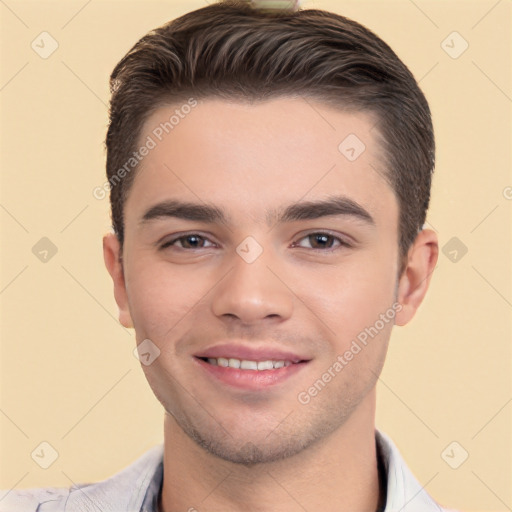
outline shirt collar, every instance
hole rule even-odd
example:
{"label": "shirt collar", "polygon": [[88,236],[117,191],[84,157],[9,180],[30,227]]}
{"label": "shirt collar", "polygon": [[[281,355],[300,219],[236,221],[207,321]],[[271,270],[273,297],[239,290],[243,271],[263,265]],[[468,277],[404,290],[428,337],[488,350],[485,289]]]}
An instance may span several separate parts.
{"label": "shirt collar", "polygon": [[375,433],[377,445],[381,452],[384,465],[386,470],[387,480],[387,497],[386,506],[383,512],[443,512],[443,510],[430,496],[413,475],[406,464],[396,446],[387,435],[376,429]]}

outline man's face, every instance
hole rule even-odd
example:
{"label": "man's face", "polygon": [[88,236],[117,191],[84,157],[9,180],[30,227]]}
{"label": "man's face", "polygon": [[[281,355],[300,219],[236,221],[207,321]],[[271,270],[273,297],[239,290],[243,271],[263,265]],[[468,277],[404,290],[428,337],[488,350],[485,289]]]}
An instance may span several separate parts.
{"label": "man's face", "polygon": [[[157,143],[141,163],[125,205],[125,238],[123,252],[124,288],[116,294],[127,325],[133,323],[138,343],[148,339],[160,350],[160,356],[143,368],[154,393],[182,430],[211,453],[235,462],[270,461],[293,455],[333,432],[351,416],[368,407],[385,355],[393,321],[380,322],[396,300],[398,261],[398,206],[394,193],[382,175],[384,159],[373,128],[375,121],[369,114],[342,112],[309,100],[282,98],[252,105],[215,100],[202,101],[159,142],[154,133],[156,127],[169,120],[178,106],[161,107],[147,121],[139,141],[142,145],[150,135]],[[198,217],[185,219],[171,214],[170,203],[178,201],[217,208],[226,222]],[[324,201],[339,198],[337,213],[319,206],[280,218],[290,205]],[[252,369],[258,361],[262,370],[225,367],[222,357]],[[355,355],[340,366],[334,364],[349,350]],[[330,369],[330,376],[317,385],[317,392],[307,392]],[[366,346],[360,341],[366,332]]]}

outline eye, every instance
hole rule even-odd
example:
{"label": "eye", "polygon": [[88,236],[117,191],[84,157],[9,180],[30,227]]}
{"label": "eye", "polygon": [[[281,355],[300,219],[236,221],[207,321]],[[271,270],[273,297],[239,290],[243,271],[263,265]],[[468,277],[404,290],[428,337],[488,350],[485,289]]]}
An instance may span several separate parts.
{"label": "eye", "polygon": [[[179,245],[177,247],[181,249],[199,249],[207,247],[211,247],[215,245],[206,238],[196,233],[192,233],[177,237],[167,241],[159,247],[161,249],[165,249],[169,247],[174,246],[178,241]],[[209,242],[213,245],[204,245]]]}
{"label": "eye", "polygon": [[[306,248],[310,248],[314,250],[325,250],[329,251],[336,250],[336,247],[350,247],[350,244],[341,238],[325,232],[317,232],[315,233],[311,233],[300,239],[296,246]],[[306,241],[309,246],[302,244],[301,241]]]}

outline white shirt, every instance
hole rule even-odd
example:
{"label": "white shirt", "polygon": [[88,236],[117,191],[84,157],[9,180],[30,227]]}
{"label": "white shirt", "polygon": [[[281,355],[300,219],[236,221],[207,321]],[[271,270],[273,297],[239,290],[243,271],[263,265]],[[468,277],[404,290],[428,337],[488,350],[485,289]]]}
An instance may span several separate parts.
{"label": "white shirt", "polygon": [[[163,477],[163,444],[153,447],[128,467],[109,478],[98,483],[80,484],[67,488],[41,488],[21,490],[0,491],[0,512],[155,512]],[[376,430],[376,442],[384,463],[387,482],[387,494],[384,512],[455,512],[440,506],[429,496],[409,470],[395,445],[384,433]]]}

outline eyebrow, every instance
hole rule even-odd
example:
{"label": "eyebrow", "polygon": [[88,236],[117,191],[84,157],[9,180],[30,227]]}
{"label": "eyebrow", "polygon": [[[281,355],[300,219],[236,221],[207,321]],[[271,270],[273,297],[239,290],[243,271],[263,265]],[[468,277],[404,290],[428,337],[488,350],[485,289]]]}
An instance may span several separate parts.
{"label": "eyebrow", "polygon": [[[312,220],[329,216],[344,216],[351,217],[371,225],[375,225],[375,221],[369,212],[358,203],[344,196],[331,196],[326,199],[294,203],[277,209],[267,210],[266,215],[266,223],[270,226],[274,223],[284,223],[305,220]],[[189,202],[177,200],[167,200],[150,207],[143,215],[140,222],[144,224],[154,220],[169,218],[176,218],[213,224],[217,223],[230,225],[230,218],[222,209],[214,205]]]}

